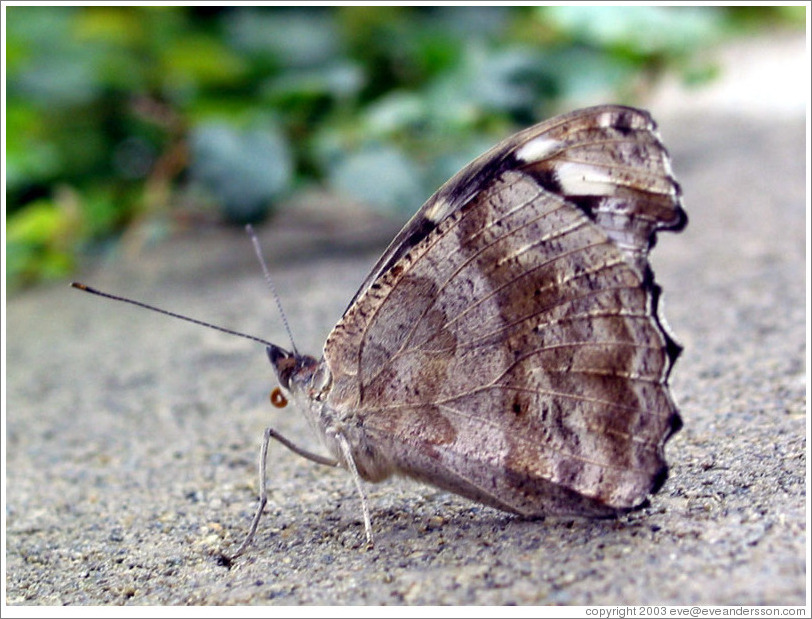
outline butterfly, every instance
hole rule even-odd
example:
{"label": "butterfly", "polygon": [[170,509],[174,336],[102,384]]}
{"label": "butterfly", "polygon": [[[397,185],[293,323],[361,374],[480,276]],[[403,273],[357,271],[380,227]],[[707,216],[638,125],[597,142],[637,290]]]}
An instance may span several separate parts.
{"label": "butterfly", "polygon": [[[241,555],[253,539],[267,499],[266,465],[269,442],[274,439],[311,461],[349,470],[360,497],[367,541],[374,539],[364,484],[400,474],[519,516],[616,516],[640,507],[661,488],[669,473],[663,446],[683,424],[668,387],[669,373],[682,348],[671,337],[659,311],[660,292],[647,258],[659,231],[680,231],[688,223],[668,154],[647,111],[606,104],[557,116],[509,137],[462,169],[426,201],[384,252],[329,335],[319,359],[246,335],[264,344],[279,383],[270,400],[279,407],[292,400],[322,440],[327,456],[304,450],[270,427],[265,432],[260,455],[260,502],[246,538],[230,559]],[[76,283],[75,287],[123,301]]]}
{"label": "butterfly", "polygon": [[668,388],[669,372],[680,351],[657,313],[660,291],[646,257],[659,230],[680,231],[687,222],[667,153],[647,111],[606,104],[555,117],[508,138],[465,167],[428,199],[383,253],[327,339],[321,359],[271,345],[266,349],[282,390],[308,418],[330,455],[326,458],[300,449],[271,429],[266,432],[263,456],[272,437],[313,461],[343,467],[351,473],[361,498],[368,541],[373,541],[363,481],[378,482],[394,474],[409,477],[490,506],[527,517],[574,515],[600,517],[630,512],[659,490],[668,475],[663,445],[682,425]]}

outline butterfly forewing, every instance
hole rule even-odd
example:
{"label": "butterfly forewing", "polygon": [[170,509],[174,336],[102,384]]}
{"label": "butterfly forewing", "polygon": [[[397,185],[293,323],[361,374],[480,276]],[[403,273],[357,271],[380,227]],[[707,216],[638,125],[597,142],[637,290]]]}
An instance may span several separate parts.
{"label": "butterfly forewing", "polygon": [[[624,235],[630,227],[635,229],[634,238],[648,241],[655,229],[680,230],[687,220],[678,200],[680,188],[672,177],[668,156],[656,132],[656,125],[646,111],[622,106],[596,106],[561,115],[519,132],[494,147],[464,168],[439,189],[418,211],[395,238],[376,264],[350,303],[348,310],[368,287],[443,219],[473,198],[489,180],[503,171],[523,167],[534,167],[539,181],[554,192],[561,193],[560,179],[555,176],[563,163],[583,163],[587,151],[592,170],[601,169],[615,177],[616,182],[600,183],[593,177],[590,190],[584,194],[583,185],[576,194],[569,186],[564,192],[583,208],[608,213],[604,220],[608,228]],[[580,166],[580,175],[567,175],[570,181],[583,177],[588,168]],[[627,177],[620,179],[616,170],[623,170]]]}
{"label": "butterfly forewing", "polygon": [[463,170],[428,201],[389,248],[326,343],[324,360],[333,376],[327,404],[356,429],[356,463],[362,476],[376,477],[364,462],[387,459],[392,469],[489,504],[526,515],[571,514],[599,515],[634,508],[662,483],[667,472],[662,447],[680,421],[667,389],[667,376],[678,350],[656,318],[657,293],[645,256],[658,229],[679,229],[685,221],[666,155],[647,114],[629,108],[601,107],[566,115],[515,135]]}

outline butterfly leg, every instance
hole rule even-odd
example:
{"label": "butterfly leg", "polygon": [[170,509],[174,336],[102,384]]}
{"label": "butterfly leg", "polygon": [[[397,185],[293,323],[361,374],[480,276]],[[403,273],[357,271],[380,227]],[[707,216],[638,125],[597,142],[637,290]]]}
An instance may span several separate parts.
{"label": "butterfly leg", "polygon": [[336,432],[335,436],[340,447],[348,468],[352,476],[358,492],[361,499],[367,542],[370,547],[374,546],[370,515],[367,497],[361,481],[352,453],[349,443],[344,435],[340,432]]}
{"label": "butterfly leg", "polygon": [[266,467],[268,447],[271,439],[275,439],[295,453],[311,461],[328,466],[338,466],[338,461],[310,452],[296,445],[269,426],[265,431],[260,452],[259,465],[260,495],[260,502],[251,524],[249,531],[242,543],[234,554],[228,557],[229,561],[233,560],[240,556],[250,544],[254,536],[267,501]]}

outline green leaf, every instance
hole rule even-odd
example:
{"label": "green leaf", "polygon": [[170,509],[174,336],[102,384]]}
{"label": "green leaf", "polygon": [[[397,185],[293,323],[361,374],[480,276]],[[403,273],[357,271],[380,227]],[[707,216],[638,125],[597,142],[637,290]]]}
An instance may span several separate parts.
{"label": "green leaf", "polygon": [[242,129],[221,120],[211,120],[200,125],[193,130],[191,138],[192,163],[191,172],[194,181],[213,195],[230,221],[242,223],[257,221],[265,217],[273,200],[288,190],[292,179],[292,160],[287,140],[276,124],[267,119],[255,119]]}
{"label": "green leaf", "polygon": [[165,77],[164,85],[170,91],[191,87],[220,86],[239,83],[247,68],[242,58],[234,53],[221,42],[214,38],[201,33],[195,33],[178,39],[162,51],[161,60]]}
{"label": "green leaf", "polygon": [[568,5],[541,8],[539,12],[564,32],[576,40],[602,47],[625,49],[641,54],[685,54],[721,35],[719,11],[706,7],[627,6],[596,6]]}
{"label": "green leaf", "polygon": [[39,200],[25,206],[10,217],[7,224],[7,240],[14,242],[37,243],[44,244],[59,236],[65,228],[65,219],[64,212],[52,202],[47,200]]}
{"label": "green leaf", "polygon": [[415,210],[428,196],[419,169],[403,152],[391,145],[372,145],[352,154],[338,162],[330,172],[330,183],[338,192],[369,204],[405,213]]}

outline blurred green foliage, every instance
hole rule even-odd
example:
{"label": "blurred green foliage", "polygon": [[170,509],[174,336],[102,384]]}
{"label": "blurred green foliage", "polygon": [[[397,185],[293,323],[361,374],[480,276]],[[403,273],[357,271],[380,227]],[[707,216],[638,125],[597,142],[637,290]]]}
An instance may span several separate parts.
{"label": "blurred green foliage", "polygon": [[755,9],[628,7],[357,7],[301,8],[237,7],[15,6],[7,8],[6,194],[6,268],[9,287],[70,273],[79,255],[104,248],[131,227],[148,222],[151,230],[170,230],[181,221],[259,221],[294,190],[314,181],[369,204],[410,213],[452,174],[516,125],[528,125],[558,110],[560,103],[595,99],[632,102],[663,70],[678,71],[688,80],[712,75],[700,53],[729,31],[767,17],[777,22],[803,21],[803,14]]}

